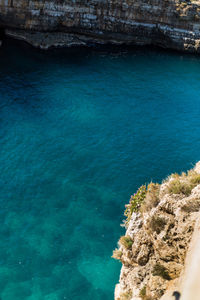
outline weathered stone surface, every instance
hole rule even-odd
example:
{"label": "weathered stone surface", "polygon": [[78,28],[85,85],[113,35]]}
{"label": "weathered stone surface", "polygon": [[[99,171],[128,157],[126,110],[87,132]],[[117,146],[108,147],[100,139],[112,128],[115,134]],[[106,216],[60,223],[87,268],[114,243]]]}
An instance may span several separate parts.
{"label": "weathered stone surface", "polygon": [[[199,215],[200,209],[200,184],[196,183],[196,187],[193,188],[188,197],[182,193],[176,194],[170,194],[167,188],[174,177],[170,177],[160,186],[159,201],[158,205],[150,210],[133,213],[126,231],[126,235],[130,236],[133,241],[131,253],[127,256],[127,249],[121,248],[123,258],[119,284],[117,286],[115,296],[115,300],[124,299],[119,296],[127,293],[133,295],[126,299],[141,299],[141,291],[145,292],[148,297],[155,300],[160,299],[165,292],[170,286],[173,287],[175,282],[180,276],[184,269],[186,253],[189,247],[195,226],[195,223]],[[184,175],[182,181],[191,180]],[[194,170],[198,170],[199,162]],[[193,176],[197,176],[196,172]]]}
{"label": "weathered stone surface", "polygon": [[[100,0],[55,0],[45,0],[41,1],[35,0],[0,0],[0,27],[16,30],[12,34],[12,36],[25,40],[34,45],[45,49],[52,46],[69,46],[79,44],[84,45],[92,42],[97,43],[121,43],[141,45],[147,45],[151,44],[159,46],[192,52],[200,52],[200,1],[195,1],[169,0],[165,1],[151,0],[112,0],[108,1]],[[32,36],[31,31],[38,31],[38,35]],[[42,35],[42,32],[47,32],[47,36]],[[71,35],[64,35],[61,33],[70,33]],[[25,30],[18,32],[17,30]],[[75,34],[74,38],[71,34]],[[90,37],[88,41],[87,37]]]}
{"label": "weathered stone surface", "polygon": [[[74,34],[63,32],[40,32],[30,31],[20,30],[6,29],[5,31],[6,35],[17,39],[25,41],[35,47],[46,50],[52,47],[63,47],[84,46],[88,46],[96,44],[106,44],[107,42],[101,39],[95,38],[88,36],[78,34]],[[120,44],[120,42],[114,41],[109,41],[115,44]]]}

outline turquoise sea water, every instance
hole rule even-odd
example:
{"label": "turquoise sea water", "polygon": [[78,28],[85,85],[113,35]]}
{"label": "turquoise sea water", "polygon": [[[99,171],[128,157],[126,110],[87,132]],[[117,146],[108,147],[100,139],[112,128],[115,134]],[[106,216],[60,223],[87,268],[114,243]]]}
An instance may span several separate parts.
{"label": "turquoise sea water", "polygon": [[0,300],[62,300],[108,300],[113,299],[114,286],[119,276],[120,264],[110,258],[120,235],[124,232],[120,225],[123,219],[124,206],[129,200],[130,195],[142,184],[151,180],[159,182],[172,172],[188,170],[200,157],[200,58],[181,54],[161,51],[153,49],[99,50],[84,49],[43,52],[33,49],[29,46],[7,41],[0,50],[0,293]]}

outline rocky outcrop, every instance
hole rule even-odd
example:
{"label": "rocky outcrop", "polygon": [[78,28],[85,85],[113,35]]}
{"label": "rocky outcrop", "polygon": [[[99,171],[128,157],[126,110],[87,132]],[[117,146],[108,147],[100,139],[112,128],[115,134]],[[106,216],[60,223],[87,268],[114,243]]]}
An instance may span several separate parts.
{"label": "rocky outcrop", "polygon": [[166,292],[160,300],[174,300],[175,293],[181,297],[179,300],[199,300],[200,288],[199,279],[200,281],[200,271],[199,267],[200,263],[200,213],[198,218],[197,218],[192,237],[186,257],[183,269],[179,278],[172,280]]}
{"label": "rocky outcrop", "polygon": [[[132,300],[153,300],[160,299],[165,296],[166,291],[170,290],[170,294],[177,286],[177,281],[183,272],[185,264],[185,259],[195,226],[196,220],[199,219],[200,203],[200,163],[198,163],[194,169],[180,175],[176,174],[172,175],[160,185],[151,183],[148,187],[143,186],[136,194],[132,196],[125,213],[127,217],[126,224],[126,235],[119,240],[119,249],[115,250],[113,256],[122,262],[122,267],[120,277],[120,281],[115,290],[115,300],[131,299]],[[166,297],[162,299],[175,299],[172,297]]]}
{"label": "rocky outcrop", "polygon": [[35,0],[0,0],[0,27],[8,29],[7,34],[17,38],[25,40],[34,45],[45,49],[51,46],[68,46],[80,44],[103,43],[121,43],[139,45],[158,45],[164,47],[193,52],[200,52],[200,1],[166,0],[112,0],[108,1],[102,0],[45,0],[41,1]]}

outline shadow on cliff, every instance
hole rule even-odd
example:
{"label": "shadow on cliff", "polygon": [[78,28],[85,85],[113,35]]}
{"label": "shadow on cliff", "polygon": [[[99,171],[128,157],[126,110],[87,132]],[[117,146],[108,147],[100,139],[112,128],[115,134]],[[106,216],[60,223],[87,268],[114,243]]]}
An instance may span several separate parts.
{"label": "shadow on cliff", "polygon": [[[11,57],[14,51],[22,54],[24,52],[24,56],[30,56],[34,59],[35,58],[44,60],[50,57],[53,59],[59,59],[61,58],[72,64],[79,65],[87,64],[90,57],[92,53],[97,53],[105,55],[109,54],[116,55],[123,55],[127,53],[137,53],[141,51],[145,52],[154,51],[162,53],[167,52],[176,55],[180,55],[181,51],[173,49],[168,48],[167,46],[173,42],[169,39],[166,39],[161,31],[156,30],[157,40],[156,46],[150,45],[145,46],[127,45],[102,45],[80,46],[76,46],[68,48],[67,47],[61,48],[51,48],[47,50],[43,50],[38,48],[35,48],[31,45],[26,42],[18,40],[13,39],[4,35],[4,30],[0,27],[0,40],[3,39],[3,44],[0,51],[6,51],[10,52]],[[166,46],[164,49],[162,45],[163,41],[163,38],[165,41]],[[193,54],[187,53],[187,55],[191,55],[196,56],[193,52]],[[186,54],[185,52],[182,53]]]}

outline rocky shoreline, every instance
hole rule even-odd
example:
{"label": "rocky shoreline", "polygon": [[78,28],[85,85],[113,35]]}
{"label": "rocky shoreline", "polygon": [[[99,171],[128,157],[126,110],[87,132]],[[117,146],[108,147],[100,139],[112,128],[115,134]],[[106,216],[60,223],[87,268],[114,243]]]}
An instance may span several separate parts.
{"label": "rocky shoreline", "polygon": [[[145,35],[155,35],[154,41],[146,39],[144,40],[138,37],[127,36],[123,40],[123,37],[117,36],[111,36],[107,38],[89,35],[71,33],[63,32],[42,32],[26,30],[16,29],[5,29],[5,35],[18,40],[22,40],[37,48],[41,49],[46,50],[53,47],[65,47],[80,46],[103,45],[131,45],[142,46],[151,45],[158,46],[163,48],[189,52],[192,53],[196,52],[200,52],[199,44],[200,42],[200,34],[197,34],[191,31],[183,30],[176,28],[172,28],[165,26],[159,26],[147,24],[138,25],[143,27],[142,31],[147,31]],[[168,37],[169,40],[162,40],[163,36]],[[152,31],[159,31],[158,36]]]}
{"label": "rocky shoreline", "polygon": [[107,44],[120,45],[124,43],[121,41],[117,41],[111,40],[107,41],[99,38],[96,38],[84,35],[70,33],[60,32],[40,32],[20,30],[6,29],[5,32],[6,36],[8,36],[15,39],[24,41],[33,46],[41,49],[46,50],[53,47],[57,48],[64,47],[84,46],[101,45],[105,45]]}
{"label": "rocky shoreline", "polygon": [[138,0],[134,1],[124,0],[111,0],[106,2],[102,0],[97,1],[93,0],[87,1],[82,0],[73,2],[69,0],[61,1],[36,1],[12,0],[8,1],[0,0],[0,28],[5,31],[5,34],[17,39],[23,40],[36,47],[43,49],[47,49],[51,47],[65,47],[100,44],[150,45],[196,53],[200,53],[200,5],[199,1],[188,2],[177,0],[164,1],[152,0]]}
{"label": "rocky shoreline", "polygon": [[161,185],[152,183],[147,186],[143,186],[131,197],[130,202],[126,207],[126,232],[125,236],[120,238],[119,243],[119,248],[114,250],[113,257],[121,261],[122,266],[119,283],[116,285],[115,294],[115,300],[137,300],[141,299],[145,300],[172,299],[173,291],[180,290],[180,282],[185,269],[185,258],[189,248],[197,220],[199,220],[200,202],[200,163],[197,163],[194,169],[180,175],[174,173],[164,181]]}

